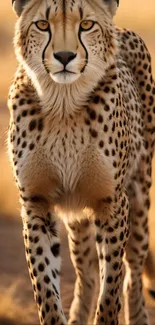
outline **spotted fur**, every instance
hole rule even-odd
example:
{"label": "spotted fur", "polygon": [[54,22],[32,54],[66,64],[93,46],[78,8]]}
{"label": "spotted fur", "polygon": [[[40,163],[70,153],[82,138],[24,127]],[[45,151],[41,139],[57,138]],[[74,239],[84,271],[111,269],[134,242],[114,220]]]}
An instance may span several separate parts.
{"label": "spotted fur", "polygon": [[[120,308],[120,296],[123,276],[122,269],[124,259],[126,267],[126,274],[124,283],[126,324],[135,325],[148,325],[149,323],[142,292],[142,275],[143,267],[148,251],[148,212],[150,204],[149,193],[151,182],[151,164],[153,155],[155,138],[155,89],[151,67],[151,58],[143,41],[134,32],[117,29],[113,24],[113,17],[117,5],[116,1],[86,0],[29,0],[26,5],[16,25],[15,48],[19,66],[13,83],[10,89],[9,100],[10,115],[9,146],[10,155],[22,206],[23,231],[28,265],[41,325],[66,325],[67,321],[62,308],[60,292],[60,243],[58,227],[58,215],[64,221],[68,233],[71,256],[77,277],[75,287],[74,298],[70,311],[68,324],[86,325],[93,307],[93,293],[97,282],[100,281],[98,300],[93,325],[117,325]],[[90,25],[89,29],[85,31],[82,23]],[[44,26],[37,23],[43,20]]]}

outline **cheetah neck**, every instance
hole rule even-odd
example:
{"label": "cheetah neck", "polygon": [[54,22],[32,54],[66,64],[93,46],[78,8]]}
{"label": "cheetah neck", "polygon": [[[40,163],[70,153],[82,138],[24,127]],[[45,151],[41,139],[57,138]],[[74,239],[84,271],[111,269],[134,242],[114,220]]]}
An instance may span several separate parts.
{"label": "cheetah neck", "polygon": [[114,58],[111,57],[105,67],[104,71],[100,70],[95,74],[88,70],[85,75],[83,75],[76,81],[71,84],[66,84],[62,85],[54,82],[48,74],[44,71],[42,71],[38,74],[36,74],[26,66],[26,73],[31,80],[33,85],[37,92],[40,101],[45,113],[51,112],[52,117],[58,116],[61,118],[65,112],[68,114],[72,114],[80,110],[87,104],[92,92],[97,88],[99,82],[105,78],[108,73],[109,67],[115,63]]}

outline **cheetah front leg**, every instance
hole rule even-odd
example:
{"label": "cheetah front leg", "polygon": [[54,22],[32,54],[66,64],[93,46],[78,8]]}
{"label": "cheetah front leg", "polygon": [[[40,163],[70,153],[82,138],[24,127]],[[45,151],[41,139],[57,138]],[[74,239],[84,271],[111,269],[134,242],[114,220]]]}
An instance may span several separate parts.
{"label": "cheetah front leg", "polygon": [[67,324],[62,308],[60,293],[59,276],[61,259],[59,255],[60,241],[58,236],[56,220],[53,214],[50,213],[47,205],[43,198],[30,196],[32,199],[26,198],[22,208],[23,230],[26,252],[26,257],[34,292],[34,296],[38,306],[40,325],[63,325]]}
{"label": "cheetah front leg", "polygon": [[87,219],[80,222],[76,221],[72,223],[66,223],[66,227],[68,231],[68,236],[70,252],[71,257],[76,274],[77,278],[76,279],[74,294],[74,298],[70,309],[69,320],[69,324],[84,325],[88,323],[89,316],[92,316],[93,309],[93,300],[95,285],[97,280],[98,270],[97,252],[96,252],[94,231],[92,231],[90,222]]}
{"label": "cheetah front leg", "polygon": [[[123,276],[122,271],[123,261],[122,261],[127,240],[129,235],[129,218],[128,220],[129,210],[128,199],[125,194],[122,194],[119,199],[115,199],[116,204],[114,209],[113,215],[109,215],[105,221],[104,212],[103,210],[103,218],[97,216],[95,221],[96,229],[96,238],[98,255],[99,259],[100,273],[100,290],[94,325],[118,325],[118,313],[121,307],[120,300],[122,281]],[[109,200],[109,206],[111,204]]]}

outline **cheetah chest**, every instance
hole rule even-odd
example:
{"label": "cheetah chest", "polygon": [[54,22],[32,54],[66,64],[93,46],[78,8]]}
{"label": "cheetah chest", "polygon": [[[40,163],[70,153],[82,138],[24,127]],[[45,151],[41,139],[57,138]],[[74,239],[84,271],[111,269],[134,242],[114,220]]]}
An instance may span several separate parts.
{"label": "cheetah chest", "polygon": [[[22,175],[27,175],[27,179],[24,177],[32,191],[36,195],[40,194],[48,196],[54,205],[58,205],[62,209],[80,210],[86,207],[94,207],[98,201],[103,199],[104,197],[111,196],[113,186],[112,181],[112,176],[109,171],[109,162],[107,163],[104,158],[102,152],[98,150],[96,143],[91,138],[87,129],[83,128],[81,122],[79,128],[75,122],[71,125],[66,124],[64,125],[52,125],[49,129],[48,133],[45,132],[32,153],[28,153],[24,160],[25,164]],[[31,166],[31,172],[27,173],[27,169]]]}
{"label": "cheetah chest", "polygon": [[83,208],[86,206],[90,206],[95,203],[96,200],[99,200],[107,196],[107,192],[110,191],[111,185],[109,187],[111,176],[109,173],[108,168],[101,153],[97,148],[96,143],[92,142],[90,137],[86,130],[82,128],[77,128],[72,126],[59,132],[58,136],[52,137],[51,142],[49,160],[50,158],[52,169],[51,174],[54,172],[57,178],[58,202],[59,206],[64,209],[69,208],[76,210],[76,208]]}

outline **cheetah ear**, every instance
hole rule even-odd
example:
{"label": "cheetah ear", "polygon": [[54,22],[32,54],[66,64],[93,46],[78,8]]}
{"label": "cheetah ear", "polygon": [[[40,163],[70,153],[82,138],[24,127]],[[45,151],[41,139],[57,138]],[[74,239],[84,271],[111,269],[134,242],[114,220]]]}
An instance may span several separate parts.
{"label": "cheetah ear", "polygon": [[24,8],[24,7],[29,0],[12,0],[12,3],[13,9],[16,13],[18,17],[21,15]]}
{"label": "cheetah ear", "polygon": [[119,5],[119,0],[103,0],[105,4],[107,4],[108,7],[109,5],[109,10],[113,17],[115,15],[117,8]]}

